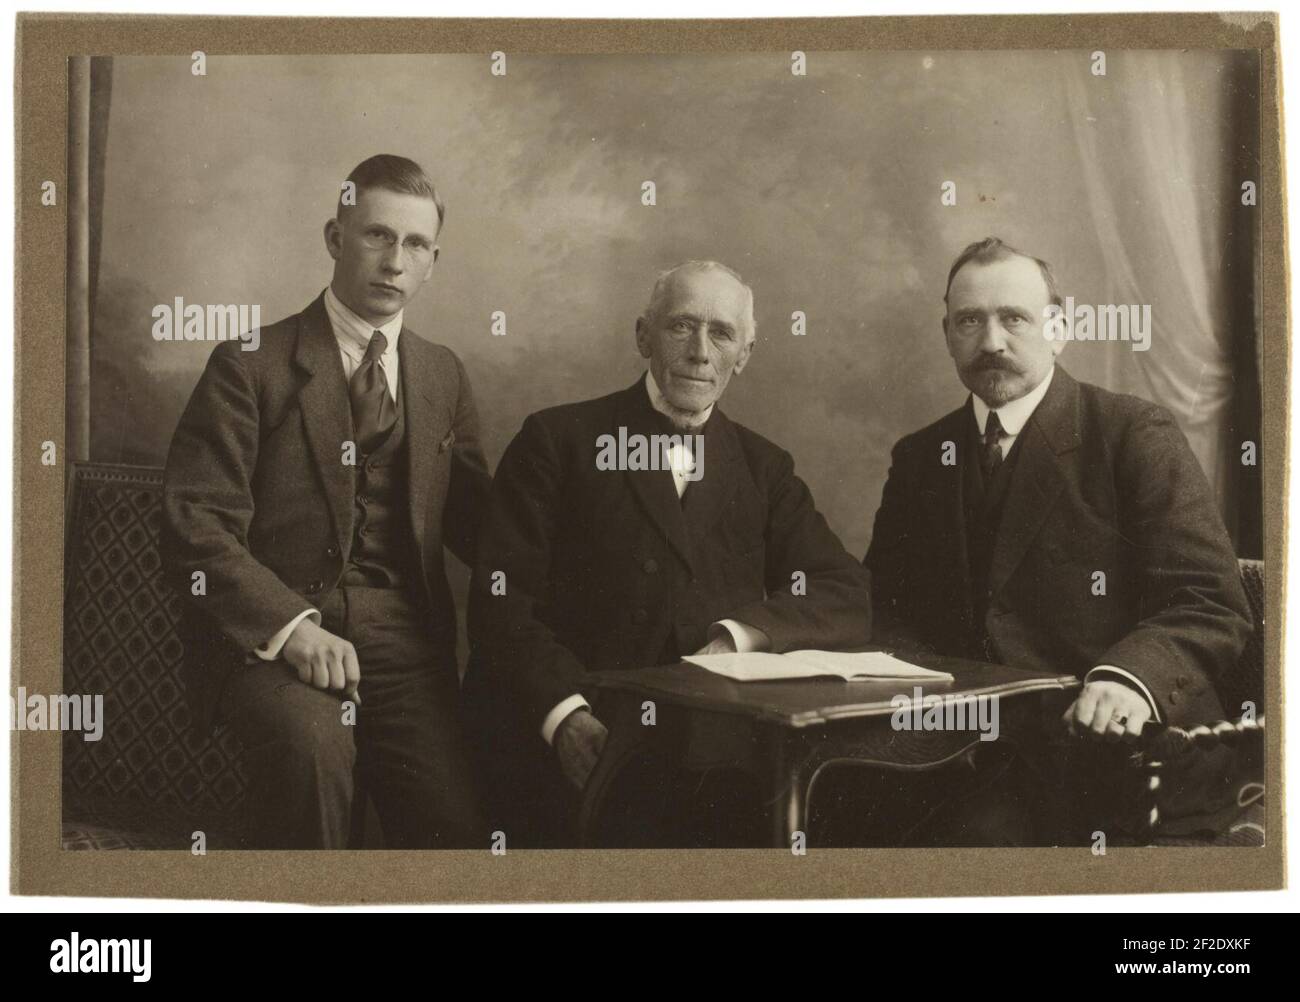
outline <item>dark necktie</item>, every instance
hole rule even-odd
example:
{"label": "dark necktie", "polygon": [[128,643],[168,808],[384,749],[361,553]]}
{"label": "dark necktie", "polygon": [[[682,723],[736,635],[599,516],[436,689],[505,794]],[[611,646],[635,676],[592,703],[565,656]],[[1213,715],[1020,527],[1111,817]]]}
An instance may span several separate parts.
{"label": "dark necktie", "polygon": [[1000,440],[1002,433],[1002,427],[996,412],[990,411],[988,416],[981,449],[980,462],[981,471],[986,482],[992,479],[1002,462],[1003,456]]}
{"label": "dark necktie", "polygon": [[383,371],[379,363],[387,347],[387,339],[383,333],[375,330],[362,360],[351,378],[349,388],[352,414],[358,449],[362,455],[370,454],[385,441],[396,423],[396,409]]}

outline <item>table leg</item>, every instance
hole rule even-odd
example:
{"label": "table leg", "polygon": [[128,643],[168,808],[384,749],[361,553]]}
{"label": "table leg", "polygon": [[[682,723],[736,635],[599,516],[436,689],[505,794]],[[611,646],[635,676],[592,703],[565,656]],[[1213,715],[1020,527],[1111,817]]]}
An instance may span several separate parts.
{"label": "table leg", "polygon": [[807,800],[809,780],[815,770],[812,766],[810,750],[803,748],[791,748],[789,739],[779,735],[769,738],[771,745],[769,773],[770,790],[768,798],[770,826],[769,833],[774,848],[790,849],[796,833],[802,833],[807,845]]}

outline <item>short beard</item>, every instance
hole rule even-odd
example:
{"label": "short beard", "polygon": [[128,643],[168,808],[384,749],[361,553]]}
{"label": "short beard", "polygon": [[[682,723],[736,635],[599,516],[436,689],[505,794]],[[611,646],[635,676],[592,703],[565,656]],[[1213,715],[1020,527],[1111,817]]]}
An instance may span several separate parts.
{"label": "short beard", "polygon": [[973,374],[968,387],[992,409],[997,409],[1023,396],[1025,392],[1016,392],[1015,386],[1023,382],[1023,373],[1008,373],[1004,370],[980,370]]}

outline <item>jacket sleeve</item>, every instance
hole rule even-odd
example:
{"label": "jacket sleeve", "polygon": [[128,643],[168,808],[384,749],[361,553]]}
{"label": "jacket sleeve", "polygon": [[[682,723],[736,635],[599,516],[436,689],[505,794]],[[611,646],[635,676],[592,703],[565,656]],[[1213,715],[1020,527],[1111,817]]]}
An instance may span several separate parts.
{"label": "jacket sleeve", "polygon": [[443,542],[468,567],[473,567],[482,523],[488,506],[491,484],[491,479],[481,443],[479,418],[469,378],[461,361],[454,353],[449,352],[459,378],[459,392],[452,430],[454,437],[452,446],[451,469],[443,517]]}
{"label": "jacket sleeve", "polygon": [[468,624],[475,668],[486,673],[488,687],[523,715],[522,723],[531,730],[540,727],[546,714],[562,700],[580,691],[587,669],[570,648],[562,645],[540,615],[552,588],[550,570],[560,522],[564,474],[563,461],[542,421],[531,415],[507,449],[496,472],[470,590]]}
{"label": "jacket sleeve", "polygon": [[912,572],[915,565],[915,548],[911,544],[913,531],[912,521],[919,500],[908,442],[905,438],[896,444],[891,454],[891,465],[882,493],[881,503],[876,513],[871,540],[864,562],[872,574],[873,639],[876,643],[912,650],[931,650],[933,645],[924,640],[911,621],[908,602],[915,600],[917,583]]}
{"label": "jacket sleeve", "polygon": [[257,394],[237,341],[219,344],[211,356],[174,433],[165,466],[163,498],[163,550],[167,575],[189,608],[215,626],[241,650],[252,651],[312,605],[256,560],[248,549],[248,530],[255,510],[251,486],[258,455],[260,422]]}
{"label": "jacket sleeve", "polygon": [[804,648],[852,649],[870,643],[871,625],[870,575],[864,567],[848,554],[816,508],[807,485],[795,474],[793,458],[782,450],[762,479],[767,485],[769,503],[765,543],[765,600],[737,609],[728,617],[764,631],[771,640],[772,650],[777,653]]}
{"label": "jacket sleeve", "polygon": [[1224,667],[1239,657],[1251,631],[1249,613],[1234,554],[1206,478],[1170,413],[1153,405],[1140,411],[1127,429],[1116,453],[1117,490],[1123,506],[1121,524],[1134,558],[1139,621],[1133,629],[1098,657],[1097,664],[1119,667],[1141,679],[1159,703],[1163,718],[1175,724],[1185,717],[1186,704],[1203,688],[1212,686]]}

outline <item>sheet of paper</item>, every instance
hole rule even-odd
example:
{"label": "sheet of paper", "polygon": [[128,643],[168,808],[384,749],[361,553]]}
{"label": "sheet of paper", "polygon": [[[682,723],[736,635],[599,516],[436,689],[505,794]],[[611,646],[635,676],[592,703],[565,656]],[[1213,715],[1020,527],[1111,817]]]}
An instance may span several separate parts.
{"label": "sheet of paper", "polygon": [[953,680],[950,674],[920,667],[901,660],[883,652],[844,653],[814,650],[802,650],[783,654],[758,652],[715,655],[688,656],[683,660],[737,681],[748,681],[835,677],[847,680],[862,679],[909,679],[933,681]]}

